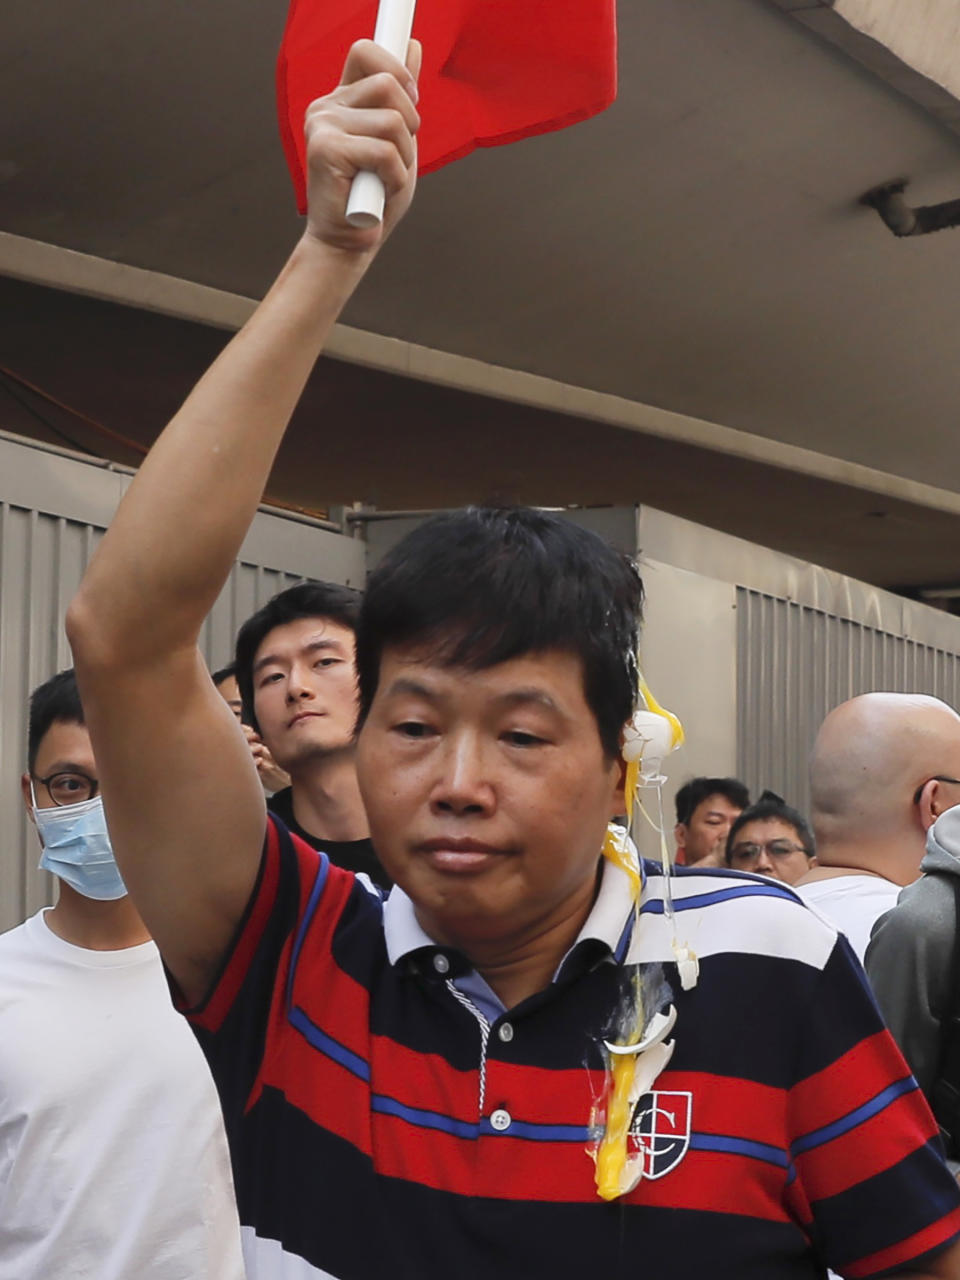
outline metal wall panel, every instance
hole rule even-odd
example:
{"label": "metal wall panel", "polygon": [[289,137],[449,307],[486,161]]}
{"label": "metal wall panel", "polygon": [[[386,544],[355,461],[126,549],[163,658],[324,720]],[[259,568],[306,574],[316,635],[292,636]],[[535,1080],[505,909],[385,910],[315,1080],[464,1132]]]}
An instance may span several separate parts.
{"label": "metal wall panel", "polygon": [[881,690],[935,695],[953,706],[960,706],[960,658],[957,653],[802,604],[738,586],[737,597],[738,772],[755,795],[768,786],[806,813],[809,808],[808,757],[817,731],[825,715],[838,704],[858,694]]}
{"label": "metal wall panel", "polygon": [[[0,439],[0,931],[12,927],[53,898],[53,877],[35,870],[40,850],[21,799],[20,778],[26,767],[28,697],[33,688],[72,662],[64,631],[64,614],[131,473],[107,469],[57,451],[19,443],[4,435]],[[259,513],[228,582],[203,628],[200,647],[212,669],[230,661],[236,630],[245,619],[276,592],[312,576],[362,587],[364,575],[364,544],[304,521]]]}

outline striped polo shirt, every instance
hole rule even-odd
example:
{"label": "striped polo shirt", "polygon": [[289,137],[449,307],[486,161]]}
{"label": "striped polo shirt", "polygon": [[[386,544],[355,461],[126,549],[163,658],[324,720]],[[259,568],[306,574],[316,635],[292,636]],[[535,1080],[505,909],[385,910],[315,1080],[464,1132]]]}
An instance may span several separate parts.
{"label": "striped polo shirt", "polygon": [[[917,1260],[960,1234],[960,1196],[938,1153],[935,1123],[880,1017],[847,943],[782,884],[747,874],[682,869],[672,880],[678,934],[700,958],[698,985],[681,990],[659,866],[649,863],[637,928],[625,876],[605,862],[594,909],[549,986],[508,1011],[460,953],[431,942],[402,891],[384,899],[270,820],[257,886],[222,971],[205,1003],[188,1012],[222,1095],[250,1280],[528,1280],[534,1276],[743,1280],[823,1277],[827,1265],[849,1278],[874,1276]],[[650,1007],[677,1008],[674,1057],[633,1112],[632,1135],[644,1152],[645,1175],[633,1191],[609,1204],[595,1190],[591,1114],[604,1085],[603,1039],[612,1037],[638,968]]]}

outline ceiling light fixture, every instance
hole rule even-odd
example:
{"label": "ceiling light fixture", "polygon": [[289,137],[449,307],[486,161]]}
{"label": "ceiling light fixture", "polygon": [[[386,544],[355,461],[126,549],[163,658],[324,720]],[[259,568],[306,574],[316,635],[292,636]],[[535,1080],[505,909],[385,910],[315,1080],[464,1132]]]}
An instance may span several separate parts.
{"label": "ceiling light fixture", "polygon": [[960,225],[960,198],[928,206],[910,207],[903,195],[909,179],[899,178],[873,188],[860,198],[860,203],[874,209],[894,235],[901,238],[924,234]]}

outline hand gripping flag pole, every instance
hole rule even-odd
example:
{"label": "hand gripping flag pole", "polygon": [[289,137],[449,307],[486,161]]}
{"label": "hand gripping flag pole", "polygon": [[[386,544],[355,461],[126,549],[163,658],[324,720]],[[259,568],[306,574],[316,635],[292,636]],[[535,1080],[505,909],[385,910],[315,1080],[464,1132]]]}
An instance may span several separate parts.
{"label": "hand gripping flag pole", "polygon": [[[380,0],[373,42],[385,49],[400,61],[405,62],[411,34],[416,0]],[[378,224],[382,221],[386,192],[380,179],[374,172],[362,171],[353,180],[346,210],[347,221],[355,227],[368,228]]]}

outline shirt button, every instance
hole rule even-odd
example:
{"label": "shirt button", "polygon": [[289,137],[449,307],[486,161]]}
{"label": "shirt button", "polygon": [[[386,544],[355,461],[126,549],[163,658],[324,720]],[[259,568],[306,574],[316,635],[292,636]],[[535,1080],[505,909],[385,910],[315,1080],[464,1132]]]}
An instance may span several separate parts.
{"label": "shirt button", "polygon": [[498,1033],[499,1039],[504,1043],[510,1043],[514,1037],[514,1027],[508,1022],[503,1022],[498,1029]]}
{"label": "shirt button", "polygon": [[437,953],[433,958],[433,964],[436,971],[440,974],[446,974],[450,968],[450,961],[443,953]]}
{"label": "shirt button", "polygon": [[499,1132],[504,1132],[509,1128],[512,1122],[512,1118],[507,1110],[498,1107],[490,1116],[490,1123],[492,1128]]}

